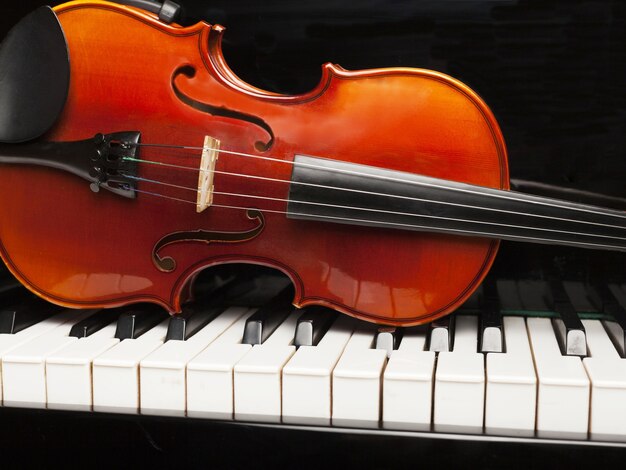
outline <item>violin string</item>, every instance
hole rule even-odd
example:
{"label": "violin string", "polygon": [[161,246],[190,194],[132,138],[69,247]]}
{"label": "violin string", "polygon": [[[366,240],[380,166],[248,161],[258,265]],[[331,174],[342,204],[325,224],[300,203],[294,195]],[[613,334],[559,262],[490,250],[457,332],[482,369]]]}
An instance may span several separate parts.
{"label": "violin string", "polygon": [[153,192],[152,191],[140,190],[135,188],[133,191],[142,194],[158,197],[166,199],[184,203],[195,205],[197,205],[197,202],[195,202],[175,197]]}
{"label": "violin string", "polygon": [[[357,171],[334,168],[329,168],[319,165],[312,164],[287,160],[277,157],[265,156],[234,151],[213,147],[180,145],[153,143],[141,143],[127,142],[127,146],[140,147],[171,148],[176,149],[205,151],[206,150],[222,153],[238,157],[251,158],[296,166],[300,166],[313,169],[317,169],[334,173],[346,174],[354,176],[361,176],[366,178],[377,179],[447,190],[477,195],[485,195],[481,191],[470,188],[449,187],[438,184],[380,175],[374,175],[367,173]],[[532,203],[560,209],[567,209],[601,215],[606,215],[622,219],[626,219],[626,215],[618,211],[594,207],[595,206],[579,207],[575,207],[565,206],[559,201],[553,198],[552,202],[536,201],[524,201]],[[490,196],[514,201],[518,201],[514,195],[517,194],[513,191],[501,191],[501,193],[491,193]]]}
{"label": "violin string", "polygon": [[[396,198],[406,200],[466,208],[494,212],[546,219],[605,227],[625,230],[626,227],[612,224],[574,219],[562,217],[556,217],[539,214],[478,206],[474,205],[407,196],[399,195],[347,188],[304,182],[284,180],[280,179],[218,170],[213,170],[213,173],[230,176],[264,180],[269,181],[288,184],[302,185],[324,189],[359,193],[363,194],[383,197]],[[178,169],[196,172],[212,172],[207,170],[162,162],[131,157],[123,157],[125,160]],[[175,184],[167,183],[156,181],[151,181],[156,184],[163,184],[176,187]],[[127,173],[126,176],[131,177]]]}
{"label": "violin string", "polygon": [[[509,228],[525,229],[544,232],[544,231],[562,234],[585,236],[596,236],[596,237],[613,239],[626,242],[626,238],[614,236],[598,234],[588,234],[581,232],[535,227],[484,221],[477,221],[450,217],[446,217],[424,214],[383,210],[364,207],[340,205],[336,204],[294,200],[282,198],[216,191],[212,191],[214,195],[233,197],[247,198],[268,201],[310,205],[313,206],[328,207],[336,209],[344,209],[384,214],[390,214],[402,216],[423,218],[428,219],[493,226]],[[187,187],[130,175],[124,175],[134,180],[163,185],[193,192],[197,192],[197,188]]]}
{"label": "violin string", "polygon": [[[352,222],[357,223],[370,224],[371,220],[321,215],[314,215],[301,213],[251,207],[228,205],[212,203],[211,207],[246,211],[251,210],[255,210],[267,213],[307,217],[315,216],[315,220],[326,220],[338,222]],[[531,242],[545,243],[566,244],[574,246],[605,249],[622,251],[626,251],[626,247],[619,245],[613,245],[578,241],[572,242],[566,240],[536,237],[516,236],[512,237],[516,240],[523,240]],[[502,234],[467,230],[461,229],[445,229],[445,232],[453,232],[463,235],[471,235],[480,237],[497,238],[506,238],[507,234]],[[415,224],[408,224],[404,223],[380,221],[376,223],[394,228],[423,229],[427,231],[433,231],[432,227]],[[197,205],[196,202],[186,200],[149,191],[135,189],[136,192],[148,195],[193,205]]]}

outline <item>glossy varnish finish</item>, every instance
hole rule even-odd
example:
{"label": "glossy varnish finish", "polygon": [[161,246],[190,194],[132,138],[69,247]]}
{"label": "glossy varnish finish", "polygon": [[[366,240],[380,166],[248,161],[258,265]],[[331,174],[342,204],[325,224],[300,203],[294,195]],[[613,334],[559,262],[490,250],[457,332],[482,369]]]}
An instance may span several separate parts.
{"label": "glossy varnish finish", "polygon": [[[171,183],[178,187],[139,182],[139,190],[162,194],[166,198],[140,193],[134,201],[105,192],[92,193],[86,183],[74,176],[50,169],[2,165],[0,193],[0,246],[3,259],[18,278],[37,293],[54,302],[73,307],[112,306],[141,301],[157,302],[174,312],[179,310],[186,283],[200,270],[218,263],[245,262],[272,266],[288,274],[296,287],[295,305],[322,304],[364,319],[387,324],[418,324],[452,311],[469,296],[485,275],[497,251],[498,241],[286,219],[285,214],[288,183],[216,173],[214,204],[256,208],[264,214],[264,228],[255,238],[235,243],[180,242],[164,247],[159,254],[176,260],[176,269],[170,272],[157,269],[152,259],[153,246],[167,234],[186,231],[245,232],[258,226],[244,211],[213,206],[198,215],[195,207],[196,193],[179,187],[197,188],[198,171],[144,163],[138,164],[141,178]],[[224,28],[201,23],[189,28],[169,26],[138,10],[102,2],[69,3],[55,8],[69,43],[71,67],[70,97],[61,119],[45,139],[57,141],[85,139],[99,132],[141,131],[141,142],[200,147],[206,135],[219,139],[224,150],[275,158],[281,161],[220,154],[216,170],[289,181],[295,153],[410,172],[507,190],[508,174],[504,141],[494,118],[480,98],[460,82],[429,70],[386,69],[351,72],[327,63],[318,86],[308,93],[295,96],[279,95],[254,88],[238,79],[226,64],[219,47]],[[200,163],[200,150],[141,146],[140,159],[197,169]],[[271,200],[223,195],[219,192],[275,198]]]}

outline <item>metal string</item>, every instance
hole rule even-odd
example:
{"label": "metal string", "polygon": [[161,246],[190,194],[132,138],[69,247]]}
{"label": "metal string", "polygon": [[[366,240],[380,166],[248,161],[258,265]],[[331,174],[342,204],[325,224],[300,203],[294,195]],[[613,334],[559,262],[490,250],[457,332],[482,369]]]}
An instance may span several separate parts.
{"label": "metal string", "polygon": [[[383,210],[364,207],[350,206],[326,203],[320,203],[314,202],[263,196],[216,191],[212,191],[214,195],[257,199],[270,201],[312,205],[342,209],[354,210],[397,215],[466,223],[470,223],[511,228],[516,228],[539,231],[545,231],[571,235],[592,236],[614,239],[626,242],[626,238],[614,236],[597,234],[589,234],[582,232],[578,232],[545,228],[533,227],[518,225],[484,221],[480,221],[413,213]],[[167,186],[190,191],[196,193],[198,188],[193,188],[130,175],[124,175],[131,179]],[[180,200],[185,202],[189,201]]]}
{"label": "metal string", "polygon": [[[312,183],[284,180],[275,178],[216,170],[212,173],[230,176],[264,180],[274,182],[307,186],[333,190],[353,192],[370,195],[402,199],[413,201],[430,203],[488,211],[554,220],[599,226],[624,230],[626,227],[617,225],[560,217],[555,217],[544,215],[494,208],[489,208],[480,206],[421,198],[347,188]],[[196,172],[210,172],[210,170],[204,170],[185,166],[131,157],[123,157],[124,160],[139,162],[154,165]],[[165,185],[173,187],[178,187],[174,184],[151,180],[152,183]],[[185,188],[181,188],[196,191],[198,189]],[[521,227],[531,229],[533,227]]]}
{"label": "metal string", "polygon": [[[234,151],[211,147],[148,143],[138,143],[128,142],[127,146],[142,147],[171,148],[189,150],[209,150],[240,157],[251,158],[309,168],[375,179],[379,179],[415,185],[479,195],[485,195],[479,191],[469,188],[449,187],[434,183],[420,182],[405,179],[379,175],[373,175],[356,171],[339,169],[330,169],[323,166],[286,160],[275,157],[264,156]],[[618,211],[614,211],[591,206],[585,207],[571,207],[557,204],[558,200],[552,200],[555,202],[533,201],[523,201],[525,202],[547,206],[562,209],[566,209],[590,213],[598,215],[606,215],[623,219],[626,219],[626,215]],[[490,196],[515,201],[520,201],[511,195],[516,193],[512,191],[503,192],[495,194],[490,194]],[[347,188],[333,188],[342,190]],[[189,167],[183,167],[189,169]]]}
{"label": "metal string", "polygon": [[[559,239],[542,238],[538,237],[514,236],[515,239],[542,243],[563,243],[576,246],[585,246],[591,248],[609,249],[614,250],[626,251],[625,247],[618,245],[612,245],[578,241],[574,242],[570,242]],[[309,217],[312,215],[308,214],[267,209],[260,209],[255,207],[251,207],[217,204],[213,203],[210,207],[215,207],[240,210],[246,211],[251,210],[260,210],[267,213],[272,213],[284,215],[291,215]],[[483,237],[501,238],[508,236],[503,234],[475,231],[460,229],[445,229],[446,232],[456,232],[462,235],[473,235]],[[371,220],[320,215],[321,216],[315,216],[322,220],[338,221],[341,222],[371,223]],[[378,223],[392,227],[405,228],[420,228],[432,231],[432,227],[413,224],[398,223],[394,222],[376,221]],[[186,200],[148,191],[135,189],[136,192],[189,204],[196,206],[196,202]]]}

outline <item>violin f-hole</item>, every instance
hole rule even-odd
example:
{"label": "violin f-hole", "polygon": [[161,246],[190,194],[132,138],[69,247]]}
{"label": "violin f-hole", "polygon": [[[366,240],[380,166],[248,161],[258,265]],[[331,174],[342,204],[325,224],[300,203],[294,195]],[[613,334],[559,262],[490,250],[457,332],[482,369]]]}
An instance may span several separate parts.
{"label": "violin f-hole", "polygon": [[180,89],[176,83],[177,78],[182,75],[190,79],[195,77],[196,71],[194,67],[190,65],[185,65],[176,69],[172,76],[171,83],[172,88],[177,98],[183,103],[197,110],[210,115],[229,118],[247,122],[257,126],[264,130],[269,136],[268,142],[258,141],[254,143],[255,149],[261,152],[266,152],[273,146],[275,137],[272,128],[262,119],[256,116],[229,109],[224,106],[217,106],[199,101],[187,95]]}
{"label": "violin f-hole", "polygon": [[191,242],[202,242],[207,244],[214,243],[238,243],[248,241],[254,239],[263,231],[265,224],[265,220],[261,211],[252,209],[246,211],[247,218],[256,221],[256,226],[250,230],[238,232],[231,232],[209,231],[201,230],[173,232],[161,238],[154,246],[152,252],[152,262],[159,271],[167,273],[174,271],[176,268],[176,262],[171,256],[161,257],[158,252],[165,247],[176,243]]}

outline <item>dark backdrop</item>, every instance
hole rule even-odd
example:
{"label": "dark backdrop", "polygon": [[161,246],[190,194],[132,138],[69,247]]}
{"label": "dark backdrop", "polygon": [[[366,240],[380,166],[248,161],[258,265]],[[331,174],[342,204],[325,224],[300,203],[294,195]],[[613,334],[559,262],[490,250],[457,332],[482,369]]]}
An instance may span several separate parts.
{"label": "dark backdrop", "polygon": [[[185,7],[184,24],[203,19],[228,26],[224,47],[226,57],[237,74],[254,85],[278,92],[293,93],[309,90],[320,77],[320,64],[329,60],[349,69],[395,66],[425,67],[445,72],[465,82],[486,99],[500,123],[509,147],[511,177],[626,197],[626,91],[626,1],[455,1],[361,0],[337,1],[181,0]],[[328,433],[262,432],[258,429],[219,423],[116,416],[71,414],[3,409],[0,437],[4,463],[53,462],[50,455],[63,462],[94,464],[114,461],[116,467],[192,465],[203,469],[210,464],[218,468],[247,468],[272,462],[278,467],[298,466],[316,468],[337,464],[385,467],[391,465],[457,465],[471,462],[475,468],[527,467],[529,459],[538,467],[576,466],[586,456],[580,450],[538,446],[486,448],[478,442],[406,439],[406,443],[348,435],[337,437]],[[507,275],[525,274],[536,277],[556,268],[565,277],[599,276],[605,270],[624,279],[625,256],[562,248],[504,243],[494,270]],[[44,2],[36,0],[3,1],[0,17],[0,36],[25,13]],[[609,449],[599,449],[591,459],[616,462],[624,456]]]}
{"label": "dark backdrop", "polygon": [[[185,8],[181,23],[190,24],[202,19],[227,26],[223,52],[234,71],[243,79],[261,88],[284,93],[298,93],[312,88],[319,80],[321,63],[330,61],[352,70],[378,67],[401,66],[429,68],[450,74],[466,83],[483,97],[496,115],[508,145],[511,177],[515,180],[534,181],[626,198],[626,30],[626,1],[575,1],[434,0],[430,1],[389,0],[314,1],[204,0],[179,0]],[[620,273],[626,257],[555,247],[540,247],[506,243],[496,269],[529,271],[538,276],[539,266],[567,263],[568,275],[584,275],[608,267],[615,273]],[[2,34],[23,15],[43,2],[36,0],[24,0],[4,6],[0,24]],[[616,204],[626,208],[626,204],[618,200]]]}

